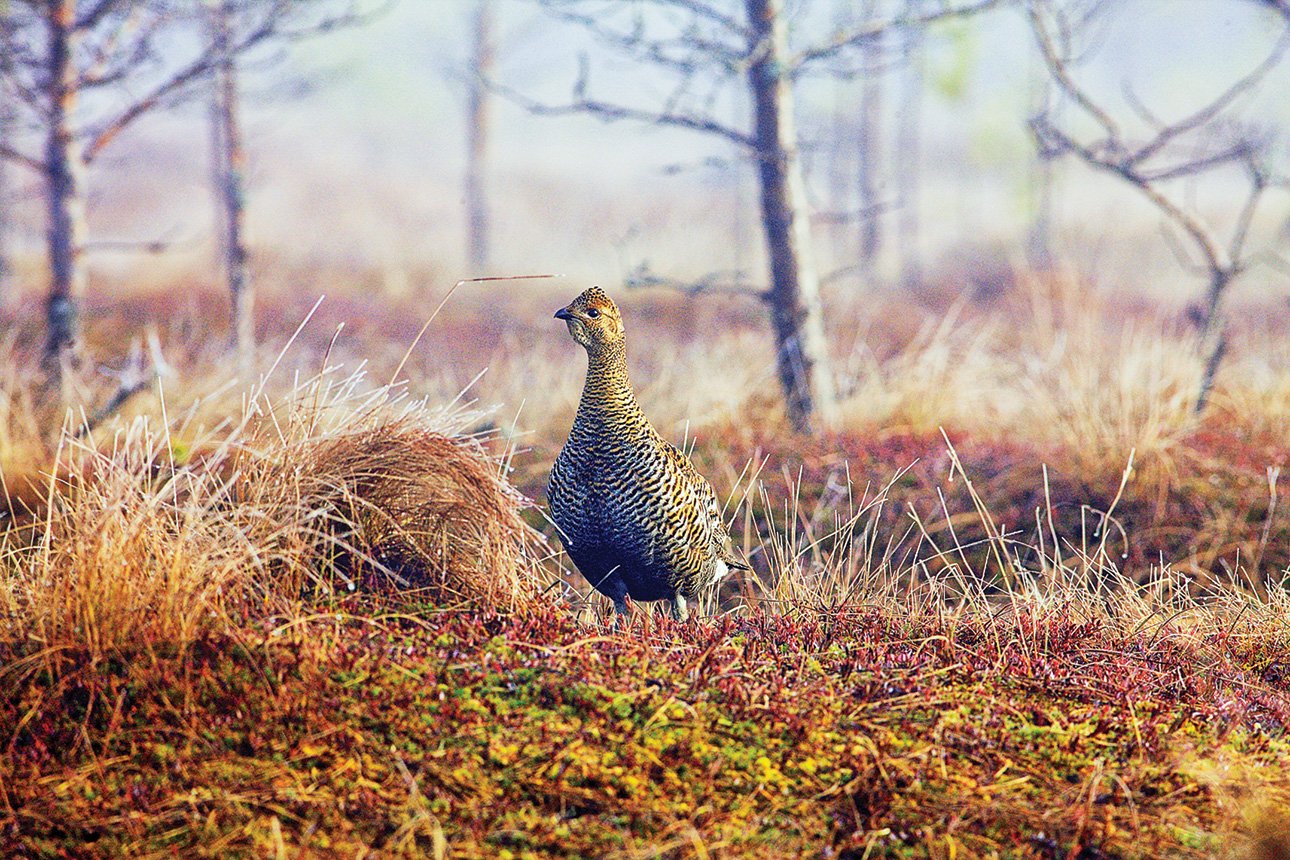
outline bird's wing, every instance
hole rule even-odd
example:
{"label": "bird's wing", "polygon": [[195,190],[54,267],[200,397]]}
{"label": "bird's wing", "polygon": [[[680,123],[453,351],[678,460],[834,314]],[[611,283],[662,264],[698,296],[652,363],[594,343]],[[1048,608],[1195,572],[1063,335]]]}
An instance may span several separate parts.
{"label": "bird's wing", "polygon": [[715,494],[707,481],[698,471],[684,454],[673,445],[665,440],[661,440],[662,446],[673,466],[678,469],[688,482],[695,486],[702,484],[706,488],[707,492],[715,501]]}
{"label": "bird's wing", "polygon": [[700,511],[704,514],[708,524],[708,531],[719,558],[731,568],[747,570],[751,568],[734,549],[732,540],[722,517],[721,507],[717,496],[711,484],[676,447],[664,441],[664,448],[673,464],[681,473],[695,496]]}

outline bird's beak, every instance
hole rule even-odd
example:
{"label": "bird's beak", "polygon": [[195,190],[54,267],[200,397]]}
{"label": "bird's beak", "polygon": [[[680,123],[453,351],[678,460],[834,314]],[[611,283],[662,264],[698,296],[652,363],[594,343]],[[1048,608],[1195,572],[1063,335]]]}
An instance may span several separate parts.
{"label": "bird's beak", "polygon": [[566,308],[562,308],[554,313],[554,318],[568,321],[573,318],[572,313]]}

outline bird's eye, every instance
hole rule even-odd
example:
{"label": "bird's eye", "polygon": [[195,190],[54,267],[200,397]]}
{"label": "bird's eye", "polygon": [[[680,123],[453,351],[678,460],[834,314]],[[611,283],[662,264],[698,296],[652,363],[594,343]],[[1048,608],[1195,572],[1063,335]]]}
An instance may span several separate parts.
{"label": "bird's eye", "polygon": [[592,318],[597,318],[600,314],[600,310],[593,308],[588,311],[588,316]]}

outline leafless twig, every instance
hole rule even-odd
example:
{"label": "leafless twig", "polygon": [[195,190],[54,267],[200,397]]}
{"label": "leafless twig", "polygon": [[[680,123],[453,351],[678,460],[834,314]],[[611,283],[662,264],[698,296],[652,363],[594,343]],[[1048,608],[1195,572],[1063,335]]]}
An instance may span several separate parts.
{"label": "leafless twig", "polygon": [[[1219,307],[1227,287],[1258,258],[1247,254],[1247,241],[1257,210],[1267,190],[1286,181],[1271,170],[1266,139],[1250,126],[1225,119],[1239,101],[1256,90],[1290,50],[1290,14],[1286,15],[1287,27],[1255,67],[1194,112],[1171,122],[1163,121],[1126,86],[1126,100],[1136,115],[1152,129],[1144,139],[1130,138],[1108,109],[1076,80],[1073,67],[1074,41],[1078,35],[1059,0],[1028,0],[1028,14],[1040,52],[1060,95],[1098,125],[1099,133],[1090,139],[1078,137],[1055,121],[1050,107],[1031,119],[1031,128],[1042,156],[1073,155],[1089,167],[1114,176],[1143,195],[1186,240],[1186,248],[1199,258],[1209,281],[1204,306],[1197,319],[1200,337],[1206,353],[1196,406],[1198,412],[1205,408],[1214,377],[1228,346]],[[1234,166],[1240,167],[1246,179],[1245,196],[1226,235],[1191,206],[1167,191],[1170,182]],[[1266,5],[1285,6],[1285,0],[1262,0]],[[1171,244],[1181,253],[1182,249],[1170,236]]]}
{"label": "leafless twig", "polygon": [[146,360],[142,342],[138,337],[134,339],[125,363],[119,370],[103,369],[103,374],[117,379],[118,386],[101,407],[84,420],[76,433],[76,438],[82,438],[90,434],[105,421],[114,415],[136,395],[144,390],[155,380],[175,375],[173,368],[166,362],[155,330],[150,329],[147,334],[148,352]]}
{"label": "leafless twig", "polygon": [[624,285],[628,288],[663,288],[679,291],[689,296],[713,294],[723,294],[736,295],[764,301],[768,301],[768,290],[759,289],[745,283],[741,271],[719,271],[708,273],[695,280],[684,280],[658,275],[651,270],[647,262],[642,262],[628,273],[624,279]]}
{"label": "leafless twig", "polygon": [[958,4],[942,3],[940,7],[913,14],[906,14],[864,23],[858,27],[836,33],[829,40],[798,52],[789,63],[789,71],[796,76],[812,64],[831,59],[888,31],[914,27],[924,27],[932,24],[957,18],[969,17],[1004,5],[1008,0],[976,0],[970,3]]}
{"label": "leafless twig", "polygon": [[677,94],[683,91],[684,82],[673,93],[668,105],[661,110],[637,108],[596,99],[587,95],[589,73],[583,61],[580,74],[574,85],[571,99],[566,103],[554,104],[540,101],[525,95],[517,90],[494,81],[489,83],[492,90],[536,115],[553,116],[587,114],[607,122],[626,120],[655,125],[668,126],[717,135],[748,149],[754,149],[756,142],[752,136],[711,117],[685,111],[676,106]]}

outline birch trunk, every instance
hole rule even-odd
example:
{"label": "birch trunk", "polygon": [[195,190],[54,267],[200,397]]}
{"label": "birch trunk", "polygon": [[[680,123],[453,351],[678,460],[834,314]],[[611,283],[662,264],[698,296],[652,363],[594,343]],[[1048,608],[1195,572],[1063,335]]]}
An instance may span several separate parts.
{"label": "birch trunk", "polygon": [[49,40],[47,57],[49,113],[45,163],[47,192],[48,248],[51,282],[47,305],[47,337],[44,355],[46,371],[58,380],[66,363],[76,365],[79,339],[78,303],[84,297],[86,280],[81,258],[86,234],[84,184],[84,164],[72,127],[72,116],[78,95],[76,71],[73,64],[75,0],[54,0],[47,14]]}
{"label": "birch trunk", "polygon": [[245,155],[240,124],[238,84],[235,62],[230,52],[230,23],[232,8],[231,0],[223,0],[214,11],[212,22],[212,49],[218,59],[215,78],[213,108],[215,179],[220,223],[222,264],[231,303],[231,347],[236,353],[240,374],[248,378],[254,370],[255,337],[254,328],[254,288],[248,270],[248,255],[245,236],[245,202],[244,185]]}
{"label": "birch trunk", "polygon": [[474,17],[473,34],[473,65],[468,104],[468,146],[465,185],[465,199],[467,214],[469,262],[478,271],[484,269],[491,261],[491,220],[485,183],[490,117],[489,95],[486,82],[492,75],[495,62],[494,29],[494,9],[492,0],[477,0]]}
{"label": "birch trunk", "polygon": [[813,261],[805,186],[797,145],[792,88],[782,68],[788,52],[783,0],[745,0],[750,27],[751,63],[747,73],[753,101],[761,211],[771,273],[771,287],[768,295],[777,350],[777,366],[791,424],[799,432],[808,433],[835,423],[836,407],[824,328],[818,274]]}
{"label": "birch trunk", "polygon": [[[852,179],[856,172],[855,157],[857,153],[848,143],[856,132],[855,127],[854,92],[850,81],[840,79],[832,82],[832,98],[830,138],[827,150],[828,165],[827,190],[829,207],[834,214],[828,221],[831,254],[828,263],[834,269],[839,269],[850,256],[854,245],[854,237],[847,214],[855,209],[855,185]],[[850,4],[843,4],[834,10],[833,25],[836,32],[846,32],[855,26],[855,16]]]}

